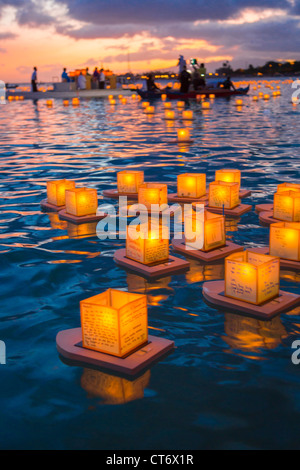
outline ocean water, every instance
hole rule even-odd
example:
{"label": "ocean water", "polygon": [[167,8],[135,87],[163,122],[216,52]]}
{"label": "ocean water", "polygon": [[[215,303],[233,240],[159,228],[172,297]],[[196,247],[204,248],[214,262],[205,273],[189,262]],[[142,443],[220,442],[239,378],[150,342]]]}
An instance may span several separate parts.
{"label": "ocean water", "polygon": [[[282,96],[254,103],[251,97],[243,97],[244,107],[236,109],[235,99],[216,99],[205,114],[196,102],[187,103],[187,108],[194,110],[194,122],[184,125],[179,116],[172,127],[164,121],[161,101],[156,103],[156,114],[151,118],[144,115],[140,103],[133,101],[112,108],[106,100],[81,100],[80,106],[64,108],[61,100],[55,100],[53,108],[47,108],[45,100],[16,102],[0,106],[0,152],[1,162],[0,185],[0,339],[6,343],[7,365],[0,365],[1,388],[0,448],[17,449],[250,449],[299,448],[300,412],[300,367],[291,363],[291,343],[300,337],[300,308],[296,308],[267,322],[210,307],[202,300],[203,281],[223,279],[224,262],[205,265],[192,260],[189,272],[149,282],[116,266],[113,260],[114,251],[124,246],[124,240],[100,241],[95,234],[95,227],[89,226],[80,229],[40,210],[40,201],[45,197],[47,179],[73,178],[78,184],[97,188],[98,193],[115,186],[116,172],[128,168],[145,170],[145,180],[169,182],[169,191],[175,191],[177,175],[183,172],[206,172],[208,182],[213,181],[215,170],[221,168],[239,168],[242,172],[242,187],[253,190],[252,197],[244,201],[253,206],[253,210],[239,219],[227,220],[227,238],[248,248],[268,245],[268,228],[260,226],[254,205],[271,201],[278,182],[299,182],[300,143],[300,108],[291,104],[291,84],[281,85]],[[147,294],[150,334],[175,340],[174,352],[133,381],[91,368],[71,367],[60,360],[56,350],[55,337],[60,330],[78,327],[80,323],[79,302],[110,287]],[[300,273],[281,269],[281,288],[300,294]],[[175,142],[176,128],[190,125],[193,144],[180,148]]]}

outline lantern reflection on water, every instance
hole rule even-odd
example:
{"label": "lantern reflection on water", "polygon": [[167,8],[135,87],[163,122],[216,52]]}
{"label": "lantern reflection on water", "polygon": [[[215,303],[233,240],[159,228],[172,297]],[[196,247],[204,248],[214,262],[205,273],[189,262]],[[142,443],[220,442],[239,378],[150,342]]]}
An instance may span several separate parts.
{"label": "lantern reflection on water", "polygon": [[274,196],[274,218],[284,221],[291,222],[300,222],[300,191],[288,190],[290,191],[277,192]]}
{"label": "lantern reflection on water", "polygon": [[67,189],[74,189],[75,187],[75,183],[76,182],[64,179],[62,180],[52,181],[48,181],[47,184],[47,202],[56,206],[64,206],[65,204],[65,193]]}
{"label": "lantern reflection on water", "polygon": [[239,183],[232,183],[221,181],[216,181],[209,184],[209,207],[232,209],[236,207],[240,204],[239,195]]}
{"label": "lantern reflection on water", "polygon": [[181,197],[200,198],[206,194],[206,174],[196,173],[186,173],[177,176],[177,197]]}
{"label": "lantern reflection on water", "polygon": [[144,172],[142,171],[133,171],[125,170],[117,173],[117,180],[118,192],[121,194],[137,194],[139,186],[144,182]]}
{"label": "lantern reflection on water", "polygon": [[280,260],[276,257],[255,253],[247,250],[246,252],[230,255],[225,260],[225,296],[253,304],[259,305],[279,295],[279,280]]}
{"label": "lantern reflection on water", "polygon": [[79,217],[81,217],[96,214],[98,206],[97,191],[96,189],[81,187],[83,188],[77,188],[71,189],[66,191],[66,213]]}
{"label": "lantern reflection on water", "polygon": [[270,250],[270,255],[279,257],[284,259],[296,261],[300,261],[300,223],[289,223],[284,222],[280,223],[270,224],[270,242],[269,246]]}
{"label": "lantern reflection on water", "polygon": [[163,204],[167,204],[167,184],[151,183],[144,183],[139,186],[138,191],[138,203],[146,206],[147,210],[151,210],[151,205],[154,204],[162,205]]}
{"label": "lantern reflection on water", "polygon": [[107,291],[87,299],[80,302],[83,347],[86,348],[120,357],[124,357],[134,350],[147,343],[148,333],[147,296],[139,294],[134,294],[113,289],[108,289]]}

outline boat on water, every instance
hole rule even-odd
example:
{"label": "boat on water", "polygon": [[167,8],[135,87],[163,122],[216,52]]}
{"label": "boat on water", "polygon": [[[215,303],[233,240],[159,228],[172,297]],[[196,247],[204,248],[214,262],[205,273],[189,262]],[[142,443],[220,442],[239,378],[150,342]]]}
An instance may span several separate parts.
{"label": "boat on water", "polygon": [[191,91],[187,93],[183,93],[170,89],[166,89],[158,91],[144,91],[139,89],[135,90],[141,97],[143,99],[153,99],[160,98],[162,94],[166,95],[168,99],[184,100],[191,99],[197,99],[197,96],[202,95],[209,97],[209,95],[215,95],[216,98],[223,97],[227,97],[241,95],[246,95],[251,87],[249,86],[245,88],[239,88],[235,90],[226,89],[222,88],[204,88],[200,90],[195,91]]}

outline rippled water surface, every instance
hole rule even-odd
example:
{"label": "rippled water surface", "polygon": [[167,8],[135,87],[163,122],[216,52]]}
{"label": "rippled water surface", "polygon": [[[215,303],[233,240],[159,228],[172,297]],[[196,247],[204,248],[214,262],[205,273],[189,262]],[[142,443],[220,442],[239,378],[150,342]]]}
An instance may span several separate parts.
{"label": "rippled water surface", "polygon": [[[190,125],[194,143],[188,147],[179,148],[174,142],[177,127],[185,125],[178,119],[171,127],[164,121],[162,103],[156,103],[156,115],[150,118],[142,114],[141,104],[133,101],[112,109],[106,100],[81,100],[81,106],[64,108],[61,100],[55,100],[53,108],[47,108],[45,101],[13,102],[0,107],[0,150],[1,154],[0,221],[1,283],[0,337],[7,345],[7,366],[1,365],[1,404],[0,447],[9,448],[159,449],[232,448],[299,448],[300,399],[300,368],[291,363],[291,343],[300,336],[300,307],[281,315],[268,323],[207,307],[202,297],[202,285],[205,280],[223,279],[224,273],[223,261],[208,266],[192,260],[189,272],[149,282],[116,266],[113,260],[114,250],[124,246],[124,240],[99,241],[91,225],[80,229],[58,219],[56,214],[45,214],[40,211],[40,201],[45,197],[47,180],[66,178],[101,190],[115,187],[116,171],[128,168],[145,170],[145,180],[170,182],[170,192],[175,188],[177,175],[182,172],[206,172],[208,181],[212,181],[217,168],[235,167],[242,171],[243,187],[254,190],[248,204],[271,202],[276,185],[284,181],[299,182],[299,109],[291,104],[291,86],[285,83],[280,97],[254,103],[250,97],[243,98],[245,106],[237,110],[234,100],[214,100],[210,111],[202,113],[198,103],[187,104],[194,111],[195,119]],[[150,333],[174,340],[177,346],[173,353],[133,382],[102,372],[80,367],[71,367],[61,362],[56,351],[55,336],[61,330],[80,326],[79,301],[103,291],[108,286],[148,294]],[[255,210],[237,220],[227,221],[228,238],[247,247],[262,246],[268,243],[268,228],[260,226]],[[281,287],[299,294],[300,273],[281,270]]]}

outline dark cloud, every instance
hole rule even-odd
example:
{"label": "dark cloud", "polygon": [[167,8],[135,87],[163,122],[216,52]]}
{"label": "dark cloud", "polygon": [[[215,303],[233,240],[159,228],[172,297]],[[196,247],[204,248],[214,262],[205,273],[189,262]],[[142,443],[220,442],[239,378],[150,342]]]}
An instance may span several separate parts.
{"label": "dark cloud", "polygon": [[4,40],[13,39],[17,37],[17,35],[13,33],[9,32],[3,32],[1,33],[0,31],[0,40]]}
{"label": "dark cloud", "polygon": [[37,9],[37,6],[30,1],[27,1],[26,4],[17,10],[16,19],[20,25],[26,25],[32,27],[50,25],[55,22],[55,19],[51,16],[43,11],[42,4],[39,4],[39,9]]}

